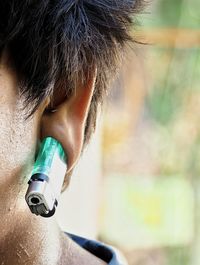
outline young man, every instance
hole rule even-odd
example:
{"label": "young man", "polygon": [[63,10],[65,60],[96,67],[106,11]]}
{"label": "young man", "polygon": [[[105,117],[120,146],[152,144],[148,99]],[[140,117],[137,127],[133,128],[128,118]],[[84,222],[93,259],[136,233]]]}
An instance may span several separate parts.
{"label": "young man", "polygon": [[110,78],[114,74],[127,43],[132,41],[130,34],[132,22],[132,17],[139,9],[141,0],[7,0],[0,0],[0,127],[0,232],[0,264],[9,265],[53,265],[57,264],[74,265],[88,265],[119,264],[114,253],[105,246],[73,236],[67,235],[61,232],[53,218],[42,218],[31,213],[24,199],[27,188],[27,183],[38,149],[38,145],[45,136],[52,136],[62,144],[68,159],[68,170],[66,174],[66,184],[73,170],[86,143],[94,129],[97,110],[107,90]]}

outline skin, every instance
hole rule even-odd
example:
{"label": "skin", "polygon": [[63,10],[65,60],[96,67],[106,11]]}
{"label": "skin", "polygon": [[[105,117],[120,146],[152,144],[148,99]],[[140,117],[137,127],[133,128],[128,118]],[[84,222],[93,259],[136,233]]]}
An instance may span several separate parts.
{"label": "skin", "polygon": [[9,64],[6,56],[3,56],[0,62],[0,166],[0,216],[1,220],[0,225],[0,264],[5,265],[31,264],[43,265],[66,264],[75,265],[82,264],[98,265],[107,264],[81,248],[69,239],[58,227],[54,218],[42,218],[31,214],[25,202],[24,196],[27,188],[27,183],[33,163],[38,143],[46,136],[52,136],[59,140],[63,146],[68,156],[69,162],[69,169],[66,175],[73,169],[80,155],[83,144],[84,129],[85,123],[89,108],[95,80],[95,75],[83,86],[79,86],[75,95],[70,99],[54,98],[55,106],[57,110],[54,114],[46,114],[45,110],[50,102],[50,98],[43,102],[31,119],[25,121],[24,116],[26,112],[22,109],[23,101],[18,94],[18,85],[19,81],[16,72]]}

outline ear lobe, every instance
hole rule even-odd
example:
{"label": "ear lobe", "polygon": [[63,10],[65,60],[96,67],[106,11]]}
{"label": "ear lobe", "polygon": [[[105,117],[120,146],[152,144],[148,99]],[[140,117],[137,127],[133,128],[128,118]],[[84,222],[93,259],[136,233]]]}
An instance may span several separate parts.
{"label": "ear lobe", "polygon": [[81,85],[77,87],[75,93],[68,99],[64,98],[63,101],[54,99],[54,102],[59,102],[59,105],[53,107],[57,110],[51,113],[44,111],[41,120],[41,140],[46,137],[49,136],[53,137],[59,141],[62,145],[67,156],[68,166],[68,172],[71,171],[79,158],[82,150],[84,140],[85,124],[87,119],[88,113],[94,90],[94,85],[96,80],[96,76],[89,80],[85,85]]}

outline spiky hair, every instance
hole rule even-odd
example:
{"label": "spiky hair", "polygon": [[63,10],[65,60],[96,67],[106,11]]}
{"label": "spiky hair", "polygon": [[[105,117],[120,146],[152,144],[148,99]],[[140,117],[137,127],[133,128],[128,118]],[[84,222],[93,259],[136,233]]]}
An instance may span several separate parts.
{"label": "spiky hair", "polygon": [[0,52],[7,50],[12,61],[20,77],[20,92],[26,97],[26,105],[30,106],[31,116],[46,97],[55,93],[61,89],[65,91],[65,95],[69,97],[75,90],[78,81],[84,82],[93,71],[97,68],[97,76],[95,89],[89,114],[86,127],[86,138],[88,138],[94,127],[97,107],[102,100],[109,83],[110,77],[115,71],[126,44],[132,41],[131,33],[131,28],[134,17],[140,10],[142,0],[22,0],[2,0],[0,3]]}

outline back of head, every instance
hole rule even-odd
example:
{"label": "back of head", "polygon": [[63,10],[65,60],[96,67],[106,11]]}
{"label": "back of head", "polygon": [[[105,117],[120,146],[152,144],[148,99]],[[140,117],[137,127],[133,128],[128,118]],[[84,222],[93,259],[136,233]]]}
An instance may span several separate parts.
{"label": "back of head", "polygon": [[48,96],[54,93],[58,93],[62,90],[63,95],[70,97],[75,91],[77,82],[84,82],[96,68],[97,74],[95,89],[85,131],[85,139],[87,140],[95,126],[95,122],[97,107],[102,100],[109,84],[110,77],[116,70],[124,49],[128,43],[133,41],[131,35],[131,27],[134,20],[134,16],[140,9],[142,0],[22,0],[8,0],[0,2],[0,53],[7,51],[10,59],[17,72],[20,77],[20,93],[24,95],[29,117],[35,111],[43,100]]}

